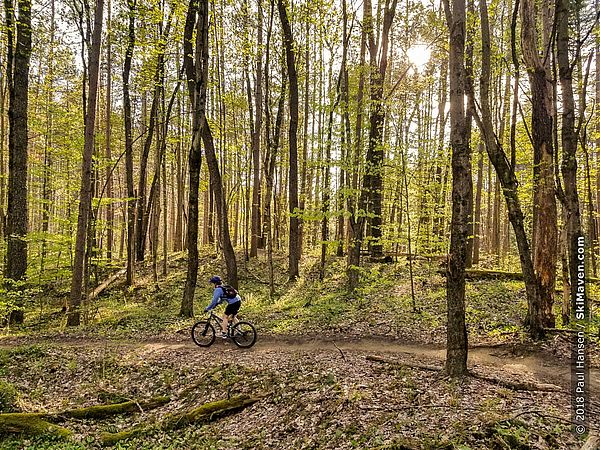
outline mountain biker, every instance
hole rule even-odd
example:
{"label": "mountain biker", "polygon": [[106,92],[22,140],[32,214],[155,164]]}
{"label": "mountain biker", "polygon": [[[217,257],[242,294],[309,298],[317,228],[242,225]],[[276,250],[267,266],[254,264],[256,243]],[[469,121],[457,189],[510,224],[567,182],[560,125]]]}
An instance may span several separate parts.
{"label": "mountain biker", "polygon": [[227,329],[229,321],[232,321],[239,310],[241,305],[241,299],[239,295],[237,295],[233,298],[229,298],[226,294],[225,290],[223,287],[223,280],[218,276],[214,276],[209,279],[209,283],[213,284],[214,288],[212,302],[203,310],[206,312],[210,311],[223,302],[227,302],[227,306],[222,317],[222,338],[227,338]]}

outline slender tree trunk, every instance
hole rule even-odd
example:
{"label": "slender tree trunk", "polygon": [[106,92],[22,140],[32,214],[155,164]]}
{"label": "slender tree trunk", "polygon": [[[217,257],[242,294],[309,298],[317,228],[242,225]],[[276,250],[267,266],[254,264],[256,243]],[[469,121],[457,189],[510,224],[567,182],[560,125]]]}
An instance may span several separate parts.
{"label": "slender tree trunk", "polygon": [[125,155],[127,198],[127,260],[126,283],[128,286],[132,286],[134,282],[134,239],[135,217],[135,196],[133,174],[133,151],[132,120],[129,81],[132,60],[135,43],[135,0],[128,0],[128,37],[123,70],[123,103],[124,117],[125,139]]}
{"label": "slender tree trunk", "polygon": [[223,187],[223,183],[216,155],[214,144],[214,140],[209,125],[204,117],[203,119],[202,136],[207,164],[210,172],[210,182],[215,201],[221,241],[225,262],[227,269],[227,280],[230,285],[237,289],[238,285],[237,266],[235,253],[231,242],[229,229],[227,205]]}
{"label": "slender tree trunk", "polygon": [[[480,141],[479,148],[479,154],[477,176],[477,180],[475,204],[474,236],[473,241],[473,256],[472,261],[473,265],[479,264],[480,256],[480,247],[482,230],[481,223],[481,201],[483,185],[483,150],[484,144]],[[485,1],[487,0],[480,0]]]}
{"label": "slender tree trunk", "polygon": [[[578,259],[578,241],[583,235],[581,221],[577,183],[577,136],[575,126],[575,104],[572,81],[572,66],[569,60],[569,3],[565,0],[556,0],[556,46],[562,97],[562,125],[561,130],[562,152],[562,174],[564,182],[564,204],[566,220],[566,237],[568,252],[570,283],[572,287],[576,286]],[[577,289],[571,289],[572,298],[577,294]]]}
{"label": "slender tree trunk", "polygon": [[[56,27],[55,16],[55,1],[51,0],[51,11],[50,36],[48,60],[47,88],[46,97],[46,132],[44,150],[44,164],[42,188],[42,196],[43,200],[42,209],[42,245],[40,257],[40,277],[44,272],[47,253],[47,240],[50,223],[50,214],[52,190],[51,179],[50,175],[53,163],[51,147],[53,143],[53,115],[52,108],[54,88],[54,61],[55,55],[54,51]],[[3,195],[0,195],[0,202],[3,201]],[[0,221],[2,221],[2,214],[0,214]],[[3,139],[3,135],[0,139]]]}
{"label": "slender tree trunk", "polygon": [[[498,179],[502,186],[507,206],[509,218],[514,231],[518,248],[521,267],[525,283],[528,306],[528,314],[535,311],[540,300],[538,296],[539,290],[539,284],[534,272],[534,267],[529,242],[524,225],[524,218],[518,195],[518,183],[515,175],[514,166],[510,166],[508,159],[501,146],[499,139],[493,132],[492,115],[490,105],[491,56],[491,43],[489,27],[487,3],[481,0],[480,4],[482,39],[482,69],[480,91],[482,116],[480,121],[476,113],[475,116],[484,138],[488,155],[496,171]],[[538,335],[541,329],[532,329],[533,335]],[[514,28],[515,21],[513,21],[513,34]],[[488,200],[488,211],[490,205]]]}
{"label": "slender tree trunk", "polygon": [[254,130],[252,136],[253,181],[252,212],[250,257],[257,257],[257,248],[261,246],[259,241],[261,232],[260,215],[261,183],[260,180],[260,150],[262,127],[262,108],[263,104],[262,95],[262,39],[263,35],[262,30],[262,18],[263,14],[262,5],[262,0],[258,0],[258,11],[256,72],[255,101],[255,113]]}
{"label": "slender tree trunk", "polygon": [[288,184],[290,222],[289,229],[289,266],[288,273],[290,280],[294,280],[299,276],[300,244],[299,236],[298,197],[298,162],[297,139],[298,117],[298,81],[296,69],[294,45],[294,41],[291,28],[286,9],[286,0],[278,0],[278,9],[283,32],[287,66],[287,72],[289,83],[289,105],[290,113],[288,137],[289,149],[289,173]]}
{"label": "slender tree trunk", "polygon": [[106,212],[106,223],[107,232],[106,247],[106,256],[109,261],[112,259],[113,244],[114,238],[114,207],[112,202],[113,194],[112,164],[111,143],[111,118],[112,106],[111,102],[112,74],[112,50],[111,43],[112,39],[111,16],[111,1],[108,0],[107,7],[107,27],[106,60],[106,116],[105,133],[106,159],[109,164],[106,170],[106,197],[108,201]]}
{"label": "slender tree trunk", "polygon": [[89,85],[85,120],[84,139],[84,146],[80,195],[75,251],[67,325],[77,327],[80,323],[80,313],[79,308],[83,297],[88,294],[82,292],[86,241],[91,205],[92,186],[91,179],[92,158],[95,142],[94,130],[95,126],[100,56],[104,1],[97,0],[94,16],[94,25],[92,35],[92,42],[88,58],[88,81]]}

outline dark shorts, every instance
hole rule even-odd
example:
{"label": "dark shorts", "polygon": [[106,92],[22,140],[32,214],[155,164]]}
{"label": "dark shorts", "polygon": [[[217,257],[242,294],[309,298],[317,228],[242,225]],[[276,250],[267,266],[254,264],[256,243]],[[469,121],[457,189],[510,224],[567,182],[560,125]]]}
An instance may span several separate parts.
{"label": "dark shorts", "polygon": [[229,315],[228,316],[237,314],[239,310],[241,305],[241,301],[237,301],[237,302],[230,304],[228,304],[225,310],[225,315]]}

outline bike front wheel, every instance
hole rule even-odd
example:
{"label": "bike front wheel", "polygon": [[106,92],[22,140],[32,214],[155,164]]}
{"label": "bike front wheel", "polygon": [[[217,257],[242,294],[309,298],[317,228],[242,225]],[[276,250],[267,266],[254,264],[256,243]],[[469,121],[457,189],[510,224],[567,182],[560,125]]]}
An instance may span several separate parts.
{"label": "bike front wheel", "polygon": [[257,333],[255,327],[251,323],[247,322],[241,321],[232,326],[231,331],[231,337],[234,342],[238,347],[245,348],[249,348],[254,345],[257,339]]}
{"label": "bike front wheel", "polygon": [[202,347],[207,347],[213,344],[215,340],[216,335],[215,330],[212,324],[208,321],[199,321],[193,325],[191,333],[194,343]]}

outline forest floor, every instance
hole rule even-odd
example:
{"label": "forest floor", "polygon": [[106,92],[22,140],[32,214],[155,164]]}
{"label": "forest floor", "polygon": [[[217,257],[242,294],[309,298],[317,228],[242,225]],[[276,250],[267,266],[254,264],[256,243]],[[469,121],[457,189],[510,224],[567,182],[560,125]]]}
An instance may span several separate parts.
{"label": "forest floor", "polygon": [[[0,441],[1,449],[84,449],[101,447],[101,434],[155,424],[142,434],[119,442],[115,448],[140,449],[530,449],[576,449],[583,445],[571,431],[570,358],[569,333],[558,333],[541,343],[530,343],[516,319],[524,308],[520,283],[492,281],[468,284],[469,368],[473,376],[455,382],[438,370],[444,364],[443,280],[432,275],[433,269],[422,266],[418,272],[418,311],[414,313],[405,268],[401,265],[371,265],[362,293],[354,298],[343,297],[334,261],[324,284],[314,279],[307,264],[300,282],[289,288],[278,282],[281,295],[270,300],[260,261],[242,272],[241,289],[245,299],[242,315],[256,323],[260,338],[253,348],[243,351],[226,339],[206,349],[195,346],[188,335],[192,321],[176,318],[183,267],[180,259],[173,260],[170,274],[155,286],[146,272],[134,292],[115,286],[100,299],[88,324],[77,330],[64,330],[55,307],[61,300],[61,292],[52,292],[41,312],[31,309],[28,328],[7,331],[0,338],[0,406],[26,412],[54,412],[87,406],[168,395],[170,402],[159,408],[101,419],[63,419],[60,425],[74,432],[69,440],[46,437],[6,437]],[[164,431],[158,425],[170,414],[187,411],[206,403],[245,394],[259,400],[243,410],[203,425],[192,424],[175,431]],[[591,429],[600,430],[600,373],[597,341],[592,343]],[[221,269],[209,258],[201,267],[201,279]],[[200,286],[196,310],[201,310],[211,291]]]}

